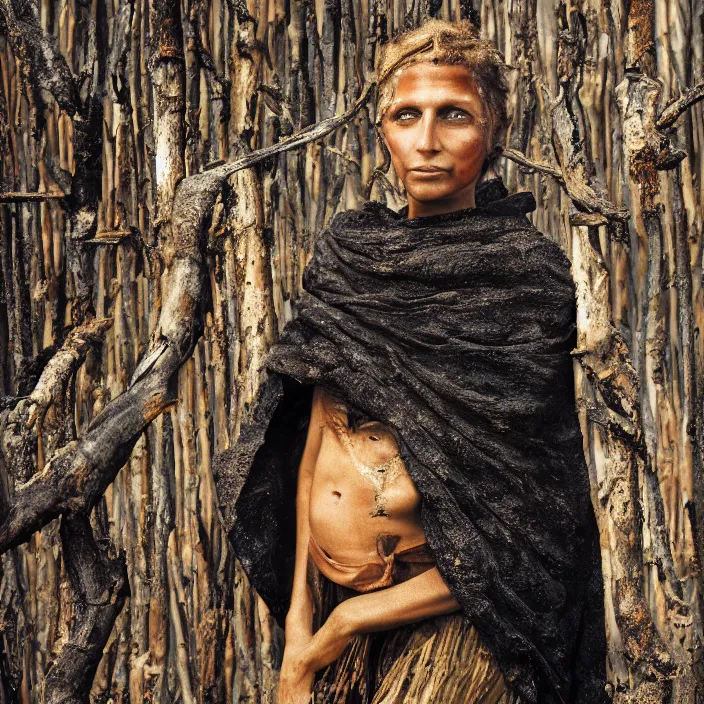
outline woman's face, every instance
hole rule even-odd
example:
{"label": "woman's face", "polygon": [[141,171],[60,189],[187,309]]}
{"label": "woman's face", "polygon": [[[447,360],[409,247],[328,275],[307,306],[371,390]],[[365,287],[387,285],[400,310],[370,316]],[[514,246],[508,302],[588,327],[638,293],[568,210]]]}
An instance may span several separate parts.
{"label": "woman's face", "polygon": [[406,67],[399,75],[394,97],[382,120],[382,134],[390,152],[394,169],[406,188],[408,203],[408,217],[443,213],[475,206],[474,192],[487,151],[486,135],[480,120],[484,117],[482,102],[471,74],[465,66],[420,62]]}

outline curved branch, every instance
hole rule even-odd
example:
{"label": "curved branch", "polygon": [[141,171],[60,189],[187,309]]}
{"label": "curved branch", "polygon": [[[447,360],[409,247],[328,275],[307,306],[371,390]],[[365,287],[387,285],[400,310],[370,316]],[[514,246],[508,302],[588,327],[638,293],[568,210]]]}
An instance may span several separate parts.
{"label": "curved branch", "polygon": [[79,109],[80,100],[76,81],[64,58],[56,47],[55,40],[44,32],[40,24],[38,7],[28,0],[0,0],[0,12],[5,21],[8,37],[14,54],[24,62],[29,74],[31,86],[44,90],[53,96],[60,107],[72,116]]}
{"label": "curved branch", "polygon": [[564,179],[561,171],[552,165],[541,162],[533,161],[517,150],[508,148],[500,148],[500,154],[530,171],[534,171],[552,176],[564,186]]}
{"label": "curved branch", "polygon": [[658,130],[664,130],[672,126],[683,113],[695,104],[704,98],[704,81],[693,87],[686,89],[681,96],[665,108],[657,119],[655,125]]}
{"label": "curved branch", "polygon": [[162,253],[166,267],[162,277],[162,290],[167,293],[150,346],[135,371],[129,388],[105,407],[89,426],[84,436],[58,451],[41,471],[17,489],[8,513],[0,526],[0,554],[28,540],[32,534],[61,514],[74,515],[89,511],[100,498],[129,456],[143,429],[173,402],[168,392],[170,380],[189,358],[200,334],[200,310],[204,293],[205,273],[203,238],[205,222],[225,179],[237,171],[254,165],[274,155],[320,139],[351,120],[364,105],[374,84],[369,83],[359,98],[347,112],[311,126],[274,145],[249,154],[234,161],[182,180],[177,186],[170,221],[162,226]]}
{"label": "curved branch", "polygon": [[[617,207],[607,199],[598,195],[588,183],[586,177],[581,173],[581,169],[576,169],[574,163],[564,163],[560,159],[561,169],[545,163],[532,160],[517,150],[508,148],[500,148],[500,154],[510,160],[529,170],[545,174],[554,177],[573,202],[587,212],[577,214],[590,218],[590,224],[601,224],[610,220],[623,221],[628,220],[628,210]],[[553,112],[553,123],[569,125],[569,117],[566,121],[563,114]],[[559,157],[563,151],[561,147],[556,147],[555,152]]]}
{"label": "curved branch", "polygon": [[628,209],[618,207],[609,200],[596,192],[590,184],[587,174],[583,151],[575,147],[573,139],[574,125],[566,104],[567,98],[567,92],[563,90],[551,109],[552,123],[552,138],[554,150],[561,169],[564,189],[575,204],[580,209],[590,214],[598,213],[610,220],[625,222],[629,217]]}
{"label": "curved branch", "polygon": [[73,329],[69,334],[61,349],[49,360],[29,398],[32,408],[27,421],[27,428],[31,428],[40,416],[44,414],[51,403],[58,395],[62,394],[71,377],[77,370],[90,348],[102,344],[106,331],[111,327],[113,322],[112,317],[102,319],[94,319],[87,323]]}
{"label": "curved branch", "polygon": [[7,467],[17,482],[26,482],[35,473],[37,436],[36,423],[41,420],[51,404],[64,397],[66,387],[78,368],[82,364],[89,349],[101,344],[105,333],[112,323],[112,318],[99,320],[95,319],[86,324],[73,329],[62,346],[49,360],[41,373],[33,391],[27,396],[20,399],[18,404],[9,412],[3,426],[0,442]]}

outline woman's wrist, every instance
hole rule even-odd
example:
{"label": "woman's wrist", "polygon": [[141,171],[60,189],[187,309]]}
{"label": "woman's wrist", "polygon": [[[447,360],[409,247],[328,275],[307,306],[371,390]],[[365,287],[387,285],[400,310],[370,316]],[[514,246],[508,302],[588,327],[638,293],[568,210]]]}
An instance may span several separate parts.
{"label": "woman's wrist", "polygon": [[291,593],[291,596],[288,613],[294,613],[312,611],[313,605],[313,594],[309,584],[305,583],[304,585],[295,585]]}
{"label": "woman's wrist", "polygon": [[341,603],[332,612],[321,626],[304,646],[300,652],[300,663],[307,672],[316,672],[331,663],[339,657],[355,634],[352,629],[352,622],[347,618],[348,610]]}

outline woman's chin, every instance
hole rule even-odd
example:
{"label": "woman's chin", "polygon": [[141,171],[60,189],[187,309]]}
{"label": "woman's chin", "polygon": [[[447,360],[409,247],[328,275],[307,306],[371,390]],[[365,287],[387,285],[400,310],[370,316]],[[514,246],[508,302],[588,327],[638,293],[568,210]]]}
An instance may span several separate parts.
{"label": "woman's chin", "polygon": [[406,193],[408,199],[412,199],[419,203],[427,203],[446,200],[451,200],[458,195],[458,189],[450,189],[439,184],[434,185],[430,184],[425,185],[413,184],[410,188],[406,184]]}
{"label": "woman's chin", "polygon": [[425,202],[450,197],[453,193],[452,189],[448,189],[446,185],[427,183],[418,183],[410,184],[406,183],[406,189],[407,195],[420,202]]}

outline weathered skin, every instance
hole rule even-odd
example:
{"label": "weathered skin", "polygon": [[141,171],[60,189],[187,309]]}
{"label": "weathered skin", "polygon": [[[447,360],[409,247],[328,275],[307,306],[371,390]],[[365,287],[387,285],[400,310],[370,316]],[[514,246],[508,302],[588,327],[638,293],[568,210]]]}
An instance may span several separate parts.
{"label": "weathered skin", "polygon": [[390,429],[379,422],[365,419],[355,427],[349,429],[346,406],[335,397],[322,389],[313,402],[319,404],[322,417],[320,424],[321,442],[313,471],[309,508],[309,524],[312,535],[333,560],[349,564],[362,564],[366,562],[384,562],[377,551],[377,538],[383,535],[398,539],[393,551],[399,551],[423,542],[424,536],[420,515],[421,496],[414,485],[398,452],[398,445]]}

